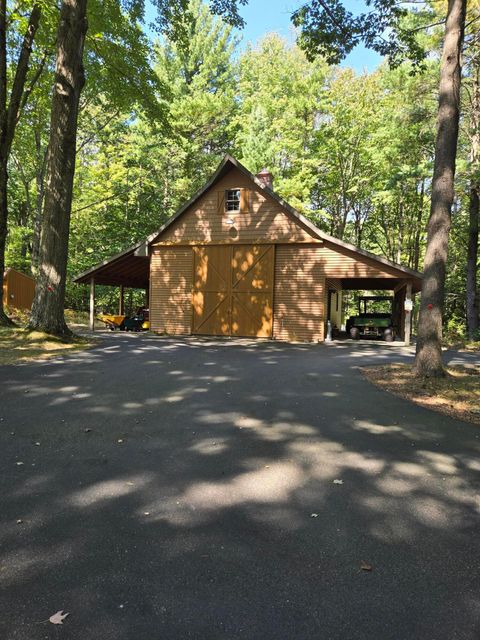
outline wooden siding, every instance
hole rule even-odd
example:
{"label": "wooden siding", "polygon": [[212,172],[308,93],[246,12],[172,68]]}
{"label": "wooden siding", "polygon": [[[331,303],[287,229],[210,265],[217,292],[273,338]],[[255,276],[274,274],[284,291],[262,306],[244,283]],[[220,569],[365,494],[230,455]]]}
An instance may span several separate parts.
{"label": "wooden siding", "polygon": [[291,341],[320,341],[324,339],[325,306],[325,276],[319,253],[319,247],[311,246],[294,246],[280,245],[276,250],[275,273],[274,308],[273,336],[277,339]]}
{"label": "wooden siding", "polygon": [[191,247],[157,247],[152,251],[150,273],[150,316],[151,330],[160,333],[164,333],[172,335],[182,335],[191,334],[192,308],[193,253]]}
{"label": "wooden siding", "polygon": [[[243,244],[316,242],[317,240],[297,221],[284,210],[281,205],[268,195],[264,195],[250,179],[237,169],[233,169],[210,189],[188,210],[183,213],[164,233],[155,244],[217,244],[236,243]],[[249,203],[248,210],[241,213],[223,212],[223,195],[226,189],[241,188],[249,191],[248,197],[245,191],[243,197]],[[233,225],[226,221],[231,220]]]}
{"label": "wooden siding", "polygon": [[399,272],[392,267],[380,263],[372,259],[335,244],[331,242],[325,241],[324,245],[319,247],[317,251],[318,259],[322,265],[324,273],[333,284],[336,279],[338,284],[338,279],[347,278],[399,278]]}
{"label": "wooden siding", "polygon": [[13,269],[8,269],[4,275],[3,282],[3,305],[13,308],[24,310],[30,310],[33,302],[35,287],[35,282],[33,278]]}
{"label": "wooden siding", "polygon": [[370,278],[394,278],[399,276],[393,270],[366,257],[356,255],[351,251],[327,242],[323,245],[277,245],[275,272],[274,319],[273,337],[281,340],[320,341],[324,339],[327,293],[326,280],[337,288],[342,277]]}

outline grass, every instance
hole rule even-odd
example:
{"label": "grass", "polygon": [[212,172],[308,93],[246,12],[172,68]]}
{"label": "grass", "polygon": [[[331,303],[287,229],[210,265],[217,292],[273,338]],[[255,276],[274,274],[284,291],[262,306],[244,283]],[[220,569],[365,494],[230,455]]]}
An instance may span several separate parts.
{"label": "grass", "polygon": [[80,328],[88,328],[89,322],[89,312],[78,311],[70,309],[65,309],[65,319],[69,327],[74,330]]}
{"label": "grass", "polygon": [[413,377],[411,365],[393,364],[380,367],[362,367],[363,374],[374,384],[396,395],[406,398],[415,403],[431,409],[465,421],[480,425],[480,367],[473,367],[453,366],[446,369],[447,375],[443,378],[434,378],[422,379]]}
{"label": "grass", "polygon": [[85,349],[93,345],[93,341],[82,338],[77,336],[68,341],[64,341],[41,332],[35,331],[28,331],[27,329],[18,327],[0,327],[0,365],[6,365],[35,360],[41,360]]}

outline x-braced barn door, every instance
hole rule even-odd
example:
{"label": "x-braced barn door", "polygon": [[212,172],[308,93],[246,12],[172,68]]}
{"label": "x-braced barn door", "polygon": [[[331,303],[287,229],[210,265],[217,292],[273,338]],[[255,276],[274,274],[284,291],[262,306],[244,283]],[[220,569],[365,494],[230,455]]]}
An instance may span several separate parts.
{"label": "x-braced barn door", "polygon": [[206,335],[256,337],[271,337],[273,324],[274,245],[212,245],[194,247],[193,318],[192,333]]}

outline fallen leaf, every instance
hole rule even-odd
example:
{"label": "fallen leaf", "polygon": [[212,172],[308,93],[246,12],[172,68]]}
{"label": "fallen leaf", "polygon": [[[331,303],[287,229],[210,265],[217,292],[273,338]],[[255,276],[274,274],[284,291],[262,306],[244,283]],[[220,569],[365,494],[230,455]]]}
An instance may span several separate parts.
{"label": "fallen leaf", "polygon": [[343,485],[343,480],[339,479],[334,479],[333,482],[334,484]]}
{"label": "fallen leaf", "polygon": [[68,613],[63,614],[63,610],[59,610],[49,618],[49,621],[53,624],[63,624],[63,620],[70,614]]}
{"label": "fallen leaf", "polygon": [[361,570],[366,571],[372,571],[373,567],[372,565],[363,561],[362,561],[360,565]]}

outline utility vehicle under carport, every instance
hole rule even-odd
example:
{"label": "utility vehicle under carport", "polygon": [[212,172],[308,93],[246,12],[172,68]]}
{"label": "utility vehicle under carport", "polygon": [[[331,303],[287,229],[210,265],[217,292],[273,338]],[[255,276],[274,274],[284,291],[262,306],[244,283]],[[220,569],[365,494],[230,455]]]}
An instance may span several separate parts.
{"label": "utility vehicle under carport", "polygon": [[381,338],[389,342],[394,341],[396,334],[396,329],[393,323],[393,308],[394,298],[390,296],[360,296],[358,299],[358,315],[350,317],[347,321],[347,332],[352,339],[357,339],[367,337]]}

